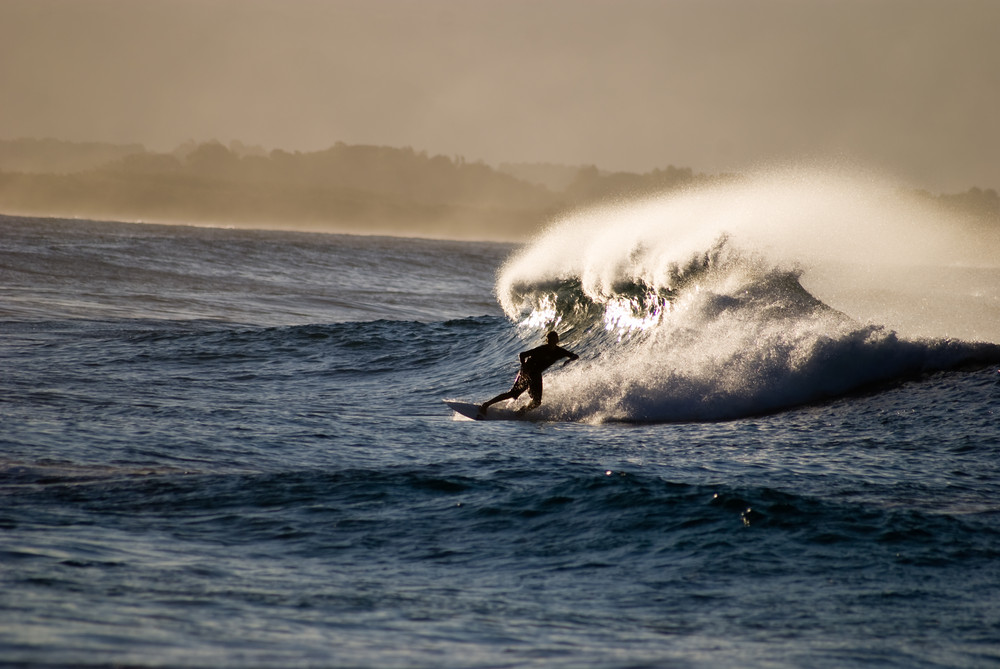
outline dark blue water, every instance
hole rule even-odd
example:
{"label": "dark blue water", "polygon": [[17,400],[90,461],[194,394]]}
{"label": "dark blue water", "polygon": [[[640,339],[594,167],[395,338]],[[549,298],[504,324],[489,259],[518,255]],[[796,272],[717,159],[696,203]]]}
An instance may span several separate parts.
{"label": "dark blue water", "polygon": [[[1000,354],[992,343],[910,339],[833,312],[785,271],[749,273],[729,245],[706,249],[707,263],[676,269],[670,292],[632,281],[616,294],[636,299],[623,326],[577,277],[536,281],[496,274],[514,249],[502,245],[7,218],[0,221],[0,663],[31,666],[244,667],[1000,667]],[[582,360],[546,375],[546,399],[534,422],[456,422],[441,399],[483,400],[510,386],[518,351],[536,345],[554,322]],[[520,299],[520,317],[503,313],[493,292]]]}

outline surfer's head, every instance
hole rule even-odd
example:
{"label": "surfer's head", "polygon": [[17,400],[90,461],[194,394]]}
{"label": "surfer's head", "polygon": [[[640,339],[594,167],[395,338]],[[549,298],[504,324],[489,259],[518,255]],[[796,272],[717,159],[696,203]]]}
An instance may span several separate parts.
{"label": "surfer's head", "polygon": [[558,344],[559,340],[558,334],[554,331],[550,331],[547,336],[547,341],[550,345],[554,345]]}

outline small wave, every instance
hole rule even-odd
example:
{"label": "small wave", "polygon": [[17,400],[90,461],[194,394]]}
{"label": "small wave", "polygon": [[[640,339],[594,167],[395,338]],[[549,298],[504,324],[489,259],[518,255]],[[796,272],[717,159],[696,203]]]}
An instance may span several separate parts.
{"label": "small wave", "polygon": [[[619,564],[623,550],[659,552],[681,544],[706,556],[707,563],[728,572],[735,554],[757,560],[770,559],[775,536],[811,550],[831,550],[845,560],[844,549],[852,543],[869,550],[924,552],[940,561],[976,554],[995,560],[995,531],[980,526],[975,519],[846,499],[833,500],[759,486],[726,486],[683,483],[639,472],[603,470],[568,464],[563,470],[536,472],[464,469],[438,465],[332,470],[299,469],[269,472],[198,472],[49,465],[0,466],[0,484],[39,506],[71,504],[77,512],[105,518],[123,530],[164,528],[180,539],[221,541],[230,546],[254,545],[256,550],[311,556],[352,553],[367,561],[372,552],[394,554],[417,560],[502,563],[508,560],[542,560],[555,569]],[[745,527],[755,530],[737,541],[733,532]],[[12,525],[27,517],[16,507]],[[950,549],[942,551],[939,537],[948,537]],[[717,551],[721,541],[729,550]]]}

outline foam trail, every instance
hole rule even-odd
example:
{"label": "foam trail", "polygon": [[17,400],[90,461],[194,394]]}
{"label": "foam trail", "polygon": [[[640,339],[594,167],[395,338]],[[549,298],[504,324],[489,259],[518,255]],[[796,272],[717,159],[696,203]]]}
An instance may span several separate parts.
{"label": "foam trail", "polygon": [[[508,316],[528,327],[555,326],[572,332],[578,346],[589,350],[591,361],[553,379],[546,391],[549,410],[580,419],[651,420],[719,419],[771,411],[846,393],[873,383],[997,357],[998,346],[947,341],[950,320],[928,318],[927,304],[905,299],[911,286],[888,285],[887,277],[915,272],[967,270],[975,263],[990,281],[999,278],[995,268],[982,267],[994,259],[963,227],[893,184],[840,171],[784,170],[658,198],[592,209],[559,221],[505,265],[497,280],[497,297]],[[896,334],[896,324],[905,322],[907,304],[919,313],[924,332]],[[988,286],[977,306],[998,307]],[[937,340],[905,339],[910,334],[933,335]]]}

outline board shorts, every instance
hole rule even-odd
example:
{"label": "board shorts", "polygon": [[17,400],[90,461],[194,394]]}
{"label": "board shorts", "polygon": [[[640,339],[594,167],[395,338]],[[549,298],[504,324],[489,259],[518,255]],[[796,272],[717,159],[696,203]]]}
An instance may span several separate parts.
{"label": "board shorts", "polygon": [[518,374],[510,391],[511,397],[516,400],[526,389],[531,399],[540,402],[542,398],[542,375],[527,373],[522,369]]}

